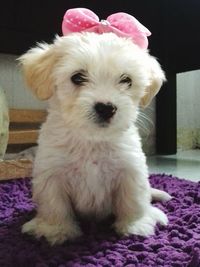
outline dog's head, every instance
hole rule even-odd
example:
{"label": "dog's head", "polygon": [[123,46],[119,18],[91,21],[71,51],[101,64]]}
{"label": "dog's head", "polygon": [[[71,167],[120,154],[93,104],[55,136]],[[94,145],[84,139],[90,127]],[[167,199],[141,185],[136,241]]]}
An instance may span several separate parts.
{"label": "dog's head", "polygon": [[44,100],[49,99],[51,105],[59,111],[69,127],[73,127],[79,131],[90,131],[90,134],[94,133],[117,132],[124,131],[136,120],[138,107],[148,105],[159,90],[165,78],[164,74],[156,60],[147,51],[140,48],[130,40],[118,37],[115,34],[107,33],[100,35],[93,33],[78,33],[62,37],[57,37],[54,43],[50,45],[43,44],[31,50],[19,59],[22,63],[27,83],[39,99]]}

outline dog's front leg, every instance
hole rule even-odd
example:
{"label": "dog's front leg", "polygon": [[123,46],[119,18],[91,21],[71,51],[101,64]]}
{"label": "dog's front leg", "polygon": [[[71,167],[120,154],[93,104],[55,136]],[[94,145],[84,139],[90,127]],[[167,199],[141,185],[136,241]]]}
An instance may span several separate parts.
{"label": "dog's front leg", "polygon": [[119,185],[114,195],[113,200],[113,211],[116,217],[116,221],[114,225],[115,230],[120,234],[124,235],[135,234],[143,236],[147,236],[153,234],[156,223],[158,222],[164,225],[166,225],[168,221],[166,215],[159,209],[151,205],[151,189],[147,178],[143,177],[140,175],[135,178],[129,174],[124,177],[120,180]]}
{"label": "dog's front leg", "polygon": [[57,179],[60,179],[59,175],[54,175],[54,177],[45,177],[35,178],[33,182],[33,197],[38,206],[37,209],[37,214],[35,218],[28,222],[23,225],[22,232],[31,234],[39,238],[43,236],[47,239],[49,243],[53,244],[57,244],[62,243],[66,240],[71,240],[76,238],[81,235],[80,229],[75,220],[75,218],[67,192],[63,192],[63,188],[62,183]]}

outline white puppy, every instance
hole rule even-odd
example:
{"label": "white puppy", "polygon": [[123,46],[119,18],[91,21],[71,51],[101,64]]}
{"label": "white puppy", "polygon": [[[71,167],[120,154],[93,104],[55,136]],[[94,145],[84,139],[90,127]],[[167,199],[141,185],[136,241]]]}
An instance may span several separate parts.
{"label": "white puppy", "polygon": [[42,44],[31,50],[20,58],[27,82],[38,98],[44,100],[48,99],[49,104],[47,121],[42,125],[38,142],[39,146],[35,161],[33,173],[33,199],[38,205],[36,217],[23,226],[23,232],[33,234],[37,237],[45,236],[51,244],[60,243],[66,240],[78,237],[81,233],[75,214],[101,219],[112,213],[116,218],[114,227],[117,232],[124,235],[135,234],[145,236],[153,234],[156,223],[167,224],[167,217],[162,211],[151,205],[152,196],[166,200],[170,198],[169,194],[151,188],[148,179],[148,173],[145,156],[141,148],[141,142],[135,123],[137,119],[138,107],[147,105],[160,88],[165,77],[157,61],[145,50],[140,48],[128,39],[118,37],[110,32],[101,35],[93,33],[77,33],[64,37],[57,37],[52,45]]}

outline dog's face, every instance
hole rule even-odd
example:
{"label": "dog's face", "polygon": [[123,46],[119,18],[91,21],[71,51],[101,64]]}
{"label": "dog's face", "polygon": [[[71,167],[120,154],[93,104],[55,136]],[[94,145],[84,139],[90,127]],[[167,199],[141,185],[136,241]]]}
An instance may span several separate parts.
{"label": "dog's face", "polygon": [[148,51],[143,50],[138,47],[129,40],[118,37],[111,33],[100,35],[92,33],[84,33],[80,34],[73,34],[65,37],[57,38],[53,45],[41,45],[31,50],[20,58],[24,68],[26,80],[39,99],[49,99],[51,104],[59,111],[69,127],[73,128],[81,133],[85,132],[87,136],[104,136],[107,134],[116,134],[127,129],[136,120],[138,107],[147,105],[160,88],[165,78],[163,73],[159,65],[155,59],[148,54]]}

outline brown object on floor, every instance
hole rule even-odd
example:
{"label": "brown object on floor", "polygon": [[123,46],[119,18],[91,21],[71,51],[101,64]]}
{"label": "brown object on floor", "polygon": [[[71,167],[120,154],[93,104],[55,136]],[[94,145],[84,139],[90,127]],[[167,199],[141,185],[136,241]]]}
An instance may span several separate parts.
{"label": "brown object on floor", "polygon": [[29,177],[31,176],[32,168],[32,162],[26,159],[21,159],[19,160],[6,160],[0,161],[0,180],[7,180],[12,179]]}
{"label": "brown object on floor", "polygon": [[[42,110],[13,109],[9,109],[9,114],[10,123],[9,130],[9,135],[8,146],[7,151],[12,152],[18,152],[25,148],[29,147],[36,144],[38,136],[41,123],[45,121],[46,116],[46,112]],[[32,170],[32,161],[25,158],[21,159],[9,160],[0,160],[0,180],[5,180],[19,178],[30,177]]]}
{"label": "brown object on floor", "polygon": [[42,110],[28,110],[20,109],[22,110],[14,109],[10,109],[9,114],[10,121],[9,138],[8,144],[10,145],[19,144],[35,144],[37,140],[38,136],[38,129],[41,123],[45,120],[46,116],[46,112]]}

